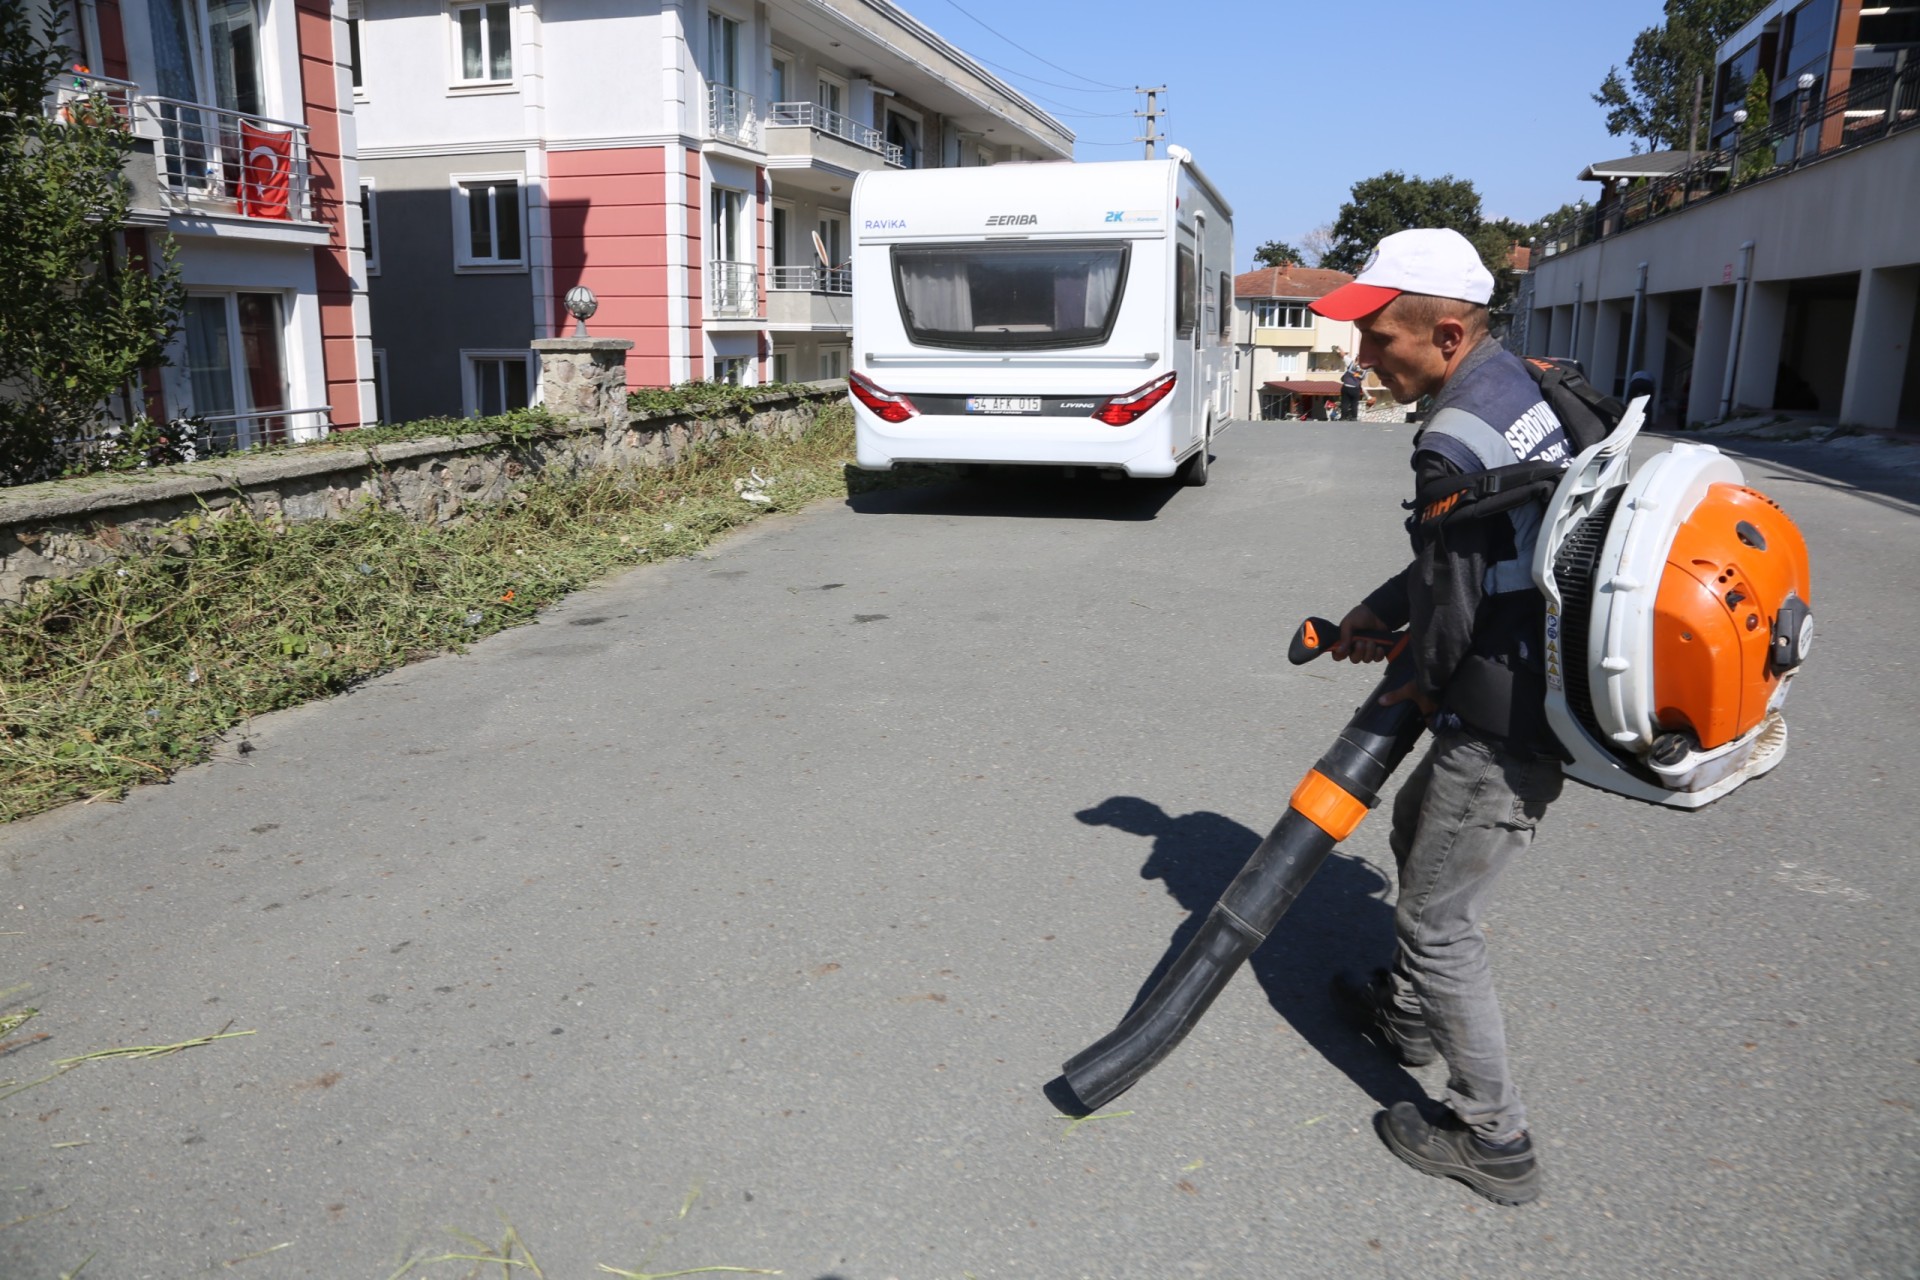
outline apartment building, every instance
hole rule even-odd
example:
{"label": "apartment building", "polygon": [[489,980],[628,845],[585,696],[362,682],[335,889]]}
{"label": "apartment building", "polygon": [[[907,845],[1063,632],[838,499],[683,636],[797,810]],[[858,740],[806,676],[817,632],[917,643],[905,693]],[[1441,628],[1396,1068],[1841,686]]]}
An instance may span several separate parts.
{"label": "apartment building", "polygon": [[83,100],[102,94],[135,139],[128,171],[135,206],[120,236],[131,261],[149,261],[163,235],[173,243],[188,297],[169,366],[156,372],[127,411],[169,420],[198,419],[205,443],[219,449],[308,438],[376,416],[360,231],[350,194],[357,189],[344,0],[68,0],[66,42],[78,52],[73,70],[50,87],[49,110],[72,111]]}
{"label": "apartment building", "polygon": [[748,383],[842,376],[850,353],[849,204],[853,182],[864,170],[1070,159],[1073,137],[1063,126],[911,16],[883,0],[487,0],[351,0],[358,58],[355,81],[375,345],[392,417],[491,412],[526,403],[535,390],[528,342],[574,331],[563,298],[577,284],[597,296],[590,333],[633,340],[628,376],[636,387],[703,379]]}
{"label": "apartment building", "polygon": [[[1702,153],[1668,153],[1657,168],[1625,170],[1616,163],[1589,166],[1582,176],[1604,184],[1596,209],[1536,246],[1513,339],[1525,353],[1578,357],[1596,385],[1619,393],[1631,371],[1646,370],[1656,380],[1656,422],[1672,426],[1761,412],[1796,413],[1885,430],[1920,431],[1920,234],[1915,233],[1920,155],[1920,3],[1863,4],[1861,0],[1775,0],[1721,46],[1703,133],[1713,145]],[[1748,92],[1764,76],[1766,95]]]}
{"label": "apartment building", "polygon": [[1358,330],[1349,322],[1336,322],[1314,314],[1308,304],[1352,280],[1346,272],[1284,265],[1236,275],[1234,286],[1234,417],[1268,419],[1324,412],[1328,398],[1339,400],[1339,377],[1349,357],[1357,350]]}

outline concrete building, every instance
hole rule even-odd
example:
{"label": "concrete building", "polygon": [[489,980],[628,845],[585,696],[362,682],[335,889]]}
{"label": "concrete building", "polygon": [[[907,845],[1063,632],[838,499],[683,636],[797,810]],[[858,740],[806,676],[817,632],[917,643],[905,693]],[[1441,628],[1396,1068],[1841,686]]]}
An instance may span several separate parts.
{"label": "concrete building", "polygon": [[1331,321],[1312,313],[1308,304],[1352,280],[1346,272],[1283,265],[1251,271],[1235,276],[1233,341],[1235,348],[1233,417],[1245,419],[1265,419],[1296,415],[1304,406],[1317,415],[1328,397],[1339,399],[1339,378],[1349,357],[1357,350],[1359,335],[1353,323]]}
{"label": "concrete building", "polygon": [[[1670,425],[1723,419],[1756,411],[1801,412],[1871,428],[1920,430],[1920,357],[1913,340],[1920,321],[1920,127],[1920,6],[1867,7],[1858,0],[1778,0],[1722,45],[1708,125],[1714,147],[1661,177],[1597,164],[1586,172],[1609,188],[1596,214],[1536,248],[1516,342],[1529,354],[1578,357],[1595,385],[1619,393],[1632,370],[1645,369],[1656,379],[1656,421]],[[1764,71],[1773,105],[1762,123],[1745,109],[1749,84]]]}
{"label": "concrete building", "polygon": [[870,168],[973,165],[1070,158],[1072,134],[956,48],[886,0],[354,0],[360,57],[355,88],[371,253],[373,326],[393,418],[493,411],[526,403],[533,385],[528,342],[572,331],[562,300],[571,286],[586,285],[599,299],[590,332],[636,342],[627,367],[635,385],[668,385],[696,378],[750,383],[841,376],[849,356],[849,204],[854,178]]}
{"label": "concrete building", "polygon": [[128,169],[134,208],[119,238],[130,260],[149,261],[163,235],[173,243],[188,298],[169,365],[153,375],[126,411],[163,420],[200,419],[204,443],[221,448],[312,437],[372,420],[375,410],[361,227],[347,194],[357,189],[345,0],[76,0],[64,10],[77,68],[50,88],[49,110],[72,113],[100,94],[134,137]]}

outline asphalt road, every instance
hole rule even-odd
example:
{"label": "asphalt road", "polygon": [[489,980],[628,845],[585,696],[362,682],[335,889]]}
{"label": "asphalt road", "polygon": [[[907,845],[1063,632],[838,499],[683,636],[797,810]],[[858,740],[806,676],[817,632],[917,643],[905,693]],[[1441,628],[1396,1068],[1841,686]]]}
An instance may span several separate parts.
{"label": "asphalt road", "polygon": [[[1223,436],[1209,489],[1001,479],[879,495],[762,524],[698,559],[636,570],[464,655],[420,663],[338,699],[253,723],[249,746],[117,805],[78,806],[1,830],[0,992],[48,1038],[0,1055],[0,1080],[33,1081],[82,1053],[250,1031],[160,1058],[96,1060],[0,1100],[0,1275],[28,1280],[86,1265],[85,1280],[218,1274],[385,1280],[417,1255],[477,1252],[450,1229],[499,1242],[510,1222],[550,1280],[707,1267],[763,1268],[806,1280],[1220,1276],[1894,1277],[1920,1275],[1920,959],[1911,803],[1920,733],[1920,507],[1819,474],[1818,446],[1773,446],[1749,473],[1801,522],[1814,547],[1821,640],[1789,706],[1794,744],[1777,773],[1698,815],[1659,810],[1570,786],[1488,922],[1513,1046],[1547,1173],[1542,1203],[1509,1211],[1399,1164],[1371,1128],[1380,1106],[1443,1081],[1395,1068],[1340,1028],[1323,993],[1332,970],[1373,964],[1390,936],[1384,821],[1364,823],[1181,1049],[1097,1119],[1071,1126],[1041,1093],[1062,1060],[1111,1027],[1191,916],[1209,905],[1366,689],[1368,672],[1284,664],[1285,636],[1305,612],[1336,614],[1404,561],[1405,426],[1250,423]],[[407,1274],[461,1276],[475,1264],[443,1261]]]}

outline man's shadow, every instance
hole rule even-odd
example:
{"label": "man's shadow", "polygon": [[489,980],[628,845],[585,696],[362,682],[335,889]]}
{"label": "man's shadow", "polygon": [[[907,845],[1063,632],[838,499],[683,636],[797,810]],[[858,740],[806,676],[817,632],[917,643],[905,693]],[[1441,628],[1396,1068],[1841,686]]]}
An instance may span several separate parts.
{"label": "man's shadow", "polygon": [[[1422,1101],[1428,1096],[1418,1081],[1344,1019],[1327,990],[1332,975],[1343,970],[1366,973],[1391,956],[1393,917],[1388,881],[1365,860],[1335,850],[1247,963],[1274,1010],[1312,1047],[1384,1108],[1399,1100]],[[1210,910],[1263,838],[1262,834],[1217,813],[1201,811],[1173,817],[1151,801],[1119,795],[1074,815],[1085,824],[1110,827],[1153,840],[1140,877],[1160,880],[1188,914],[1123,1015],[1141,1003],[1199,931]]]}

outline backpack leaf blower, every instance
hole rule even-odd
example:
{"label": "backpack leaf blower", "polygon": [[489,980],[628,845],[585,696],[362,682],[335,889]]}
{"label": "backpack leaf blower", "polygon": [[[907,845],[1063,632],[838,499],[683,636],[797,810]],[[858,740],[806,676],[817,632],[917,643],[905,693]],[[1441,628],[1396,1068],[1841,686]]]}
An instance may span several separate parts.
{"label": "backpack leaf blower", "polygon": [[[1744,485],[1738,466],[1712,447],[1678,443],[1631,473],[1630,448],[1644,420],[1645,398],[1639,398],[1610,435],[1578,454],[1548,499],[1532,573],[1546,601],[1547,714],[1575,779],[1634,799],[1696,809],[1777,765],[1787,745],[1781,705],[1812,641],[1809,559],[1801,533],[1776,503]],[[1413,663],[1401,636],[1379,684],[1291,796],[1287,811],[1235,878],[1166,975],[1113,1031],[1063,1064],[1063,1078],[1083,1107],[1094,1110],[1125,1090],[1175,1048],[1288,909],[1334,847],[1356,828],[1426,726],[1412,700],[1381,706],[1378,698],[1413,679]],[[1289,661],[1303,664],[1324,652],[1340,632],[1332,622],[1310,617],[1289,644]]]}

